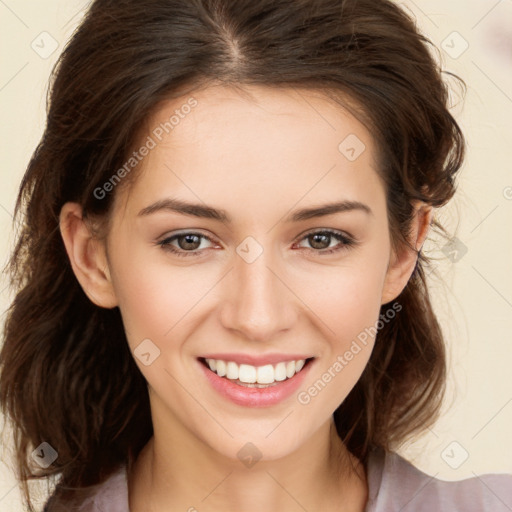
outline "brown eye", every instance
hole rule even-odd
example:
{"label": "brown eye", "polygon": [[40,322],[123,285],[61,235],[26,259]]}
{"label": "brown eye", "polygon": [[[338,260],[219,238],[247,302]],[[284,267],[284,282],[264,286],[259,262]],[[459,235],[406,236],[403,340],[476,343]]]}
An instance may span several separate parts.
{"label": "brown eye", "polygon": [[186,235],[181,235],[176,238],[179,248],[185,250],[195,250],[200,246],[201,238],[200,236],[193,234],[184,234]]}
{"label": "brown eye", "polygon": [[166,238],[159,242],[156,243],[167,251],[175,254],[178,256],[200,256],[204,251],[202,250],[209,247],[201,247],[201,243],[204,241],[214,242],[210,238],[199,233],[181,233]]}
{"label": "brown eye", "polygon": [[310,245],[315,249],[324,249],[329,247],[331,239],[331,235],[322,233],[314,233],[316,234],[309,235],[308,238]]}
{"label": "brown eye", "polygon": [[[321,255],[328,254],[342,250],[354,245],[357,242],[348,236],[342,233],[329,230],[322,230],[307,234],[301,239],[307,241],[310,247],[299,246],[299,247],[312,251]],[[331,246],[333,239],[338,241],[338,244]]]}

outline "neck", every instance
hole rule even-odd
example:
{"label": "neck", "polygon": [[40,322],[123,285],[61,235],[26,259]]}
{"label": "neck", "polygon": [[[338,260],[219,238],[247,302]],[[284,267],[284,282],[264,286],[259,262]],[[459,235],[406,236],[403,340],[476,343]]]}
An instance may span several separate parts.
{"label": "neck", "polygon": [[232,511],[257,512],[320,510],[327,511],[363,511],[367,498],[367,484],[363,466],[345,447],[336,432],[335,423],[331,420],[325,424],[298,449],[282,458],[269,460],[264,456],[252,465],[245,465],[239,460],[226,457],[213,450],[189,432],[182,432],[154,422],[154,435],[141,452],[129,477],[130,511],[161,512],[172,510],[197,511]]}

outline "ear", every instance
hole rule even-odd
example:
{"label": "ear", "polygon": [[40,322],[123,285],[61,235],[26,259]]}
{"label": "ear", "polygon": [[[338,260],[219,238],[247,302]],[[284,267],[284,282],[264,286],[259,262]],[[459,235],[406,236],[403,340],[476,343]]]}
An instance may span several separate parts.
{"label": "ear", "polygon": [[83,218],[82,207],[77,203],[68,202],[61,208],[59,225],[62,238],[74,273],[85,293],[94,304],[106,308],[113,308],[118,304],[113,288],[104,243],[94,236],[89,227]]}
{"label": "ear", "polygon": [[415,268],[418,257],[418,253],[422,246],[428,233],[433,217],[433,208],[425,203],[420,201],[413,201],[414,211],[409,242],[414,249],[407,247],[403,247],[398,255],[392,250],[391,258],[389,263],[383,288],[381,304],[385,304],[395,299],[402,292],[410,278]]}

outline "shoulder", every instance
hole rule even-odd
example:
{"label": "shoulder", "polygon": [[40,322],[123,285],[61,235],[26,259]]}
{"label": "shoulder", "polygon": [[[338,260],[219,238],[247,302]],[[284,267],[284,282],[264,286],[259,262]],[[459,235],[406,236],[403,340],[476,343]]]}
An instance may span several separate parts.
{"label": "shoulder", "polygon": [[[88,488],[88,497],[77,507],[72,507],[73,512],[96,512],[100,511],[117,512],[129,512],[128,490],[126,466],[122,465],[102,483]],[[46,504],[43,512],[70,512],[69,506],[64,506],[57,503],[51,497]]]}
{"label": "shoulder", "polygon": [[485,474],[458,481],[447,481],[438,479],[421,471],[397,453],[377,449],[370,453],[367,469],[369,492],[369,501],[365,512],[429,512],[433,510],[455,512],[510,512],[512,508],[512,474]]}
{"label": "shoulder", "polygon": [[99,511],[120,512],[129,512],[128,497],[128,490],[126,466],[123,465],[104,482],[90,498],[83,503],[78,512],[95,512]]}

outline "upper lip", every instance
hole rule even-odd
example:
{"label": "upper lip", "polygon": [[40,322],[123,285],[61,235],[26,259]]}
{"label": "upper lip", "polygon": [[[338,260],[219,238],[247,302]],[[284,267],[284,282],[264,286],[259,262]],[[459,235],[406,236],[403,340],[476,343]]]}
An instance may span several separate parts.
{"label": "upper lip", "polygon": [[237,364],[248,364],[256,367],[270,364],[274,365],[281,362],[285,362],[310,359],[312,356],[301,354],[280,354],[278,353],[262,355],[254,355],[235,353],[212,353],[201,357],[204,359],[211,359],[235,362]]}

